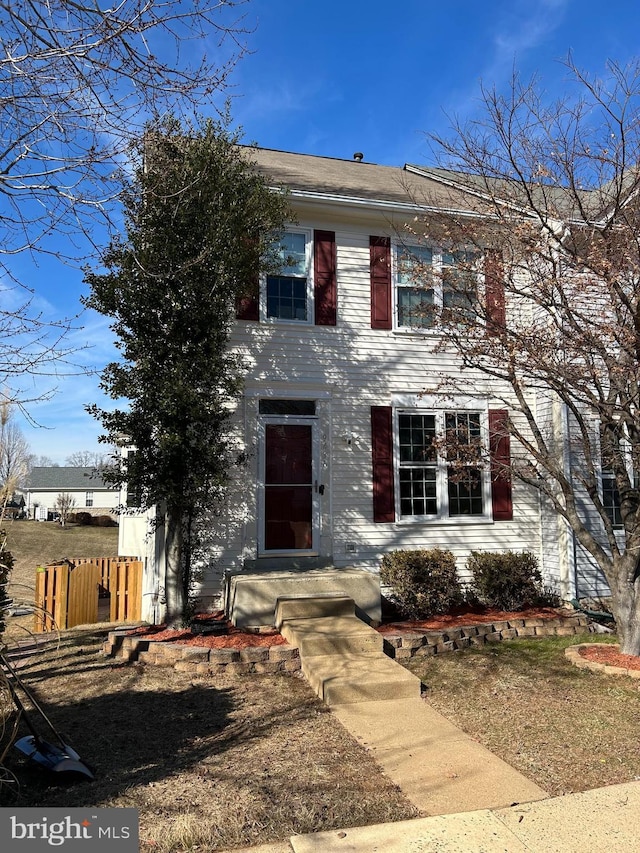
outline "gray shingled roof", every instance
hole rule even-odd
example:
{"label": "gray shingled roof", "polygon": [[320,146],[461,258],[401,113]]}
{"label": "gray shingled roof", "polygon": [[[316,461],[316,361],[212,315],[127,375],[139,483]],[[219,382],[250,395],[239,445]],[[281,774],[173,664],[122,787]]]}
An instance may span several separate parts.
{"label": "gray shingled roof", "polygon": [[[497,195],[523,209],[528,208],[528,200],[519,181],[490,179],[486,181],[482,176],[457,172],[435,167],[408,164],[403,167],[382,166],[370,163],[252,147],[245,147],[247,155],[272,186],[282,187],[297,192],[402,206],[416,204],[422,207],[481,213],[491,212],[491,205],[485,201],[488,187]],[[605,194],[599,190],[578,191],[582,204],[582,211],[578,210],[572,191],[549,184],[531,184],[529,188],[539,206],[547,209],[553,216],[569,219],[581,219],[581,213],[596,218],[607,204]]]}
{"label": "gray shingled roof", "polygon": [[32,467],[29,479],[28,488],[33,491],[53,489],[58,491],[71,490],[106,490],[114,488],[105,483],[100,474],[91,467],[72,467],[53,466],[49,467]]}
{"label": "gray shingled roof", "polygon": [[362,199],[400,205],[416,204],[443,208],[468,209],[470,200],[465,193],[453,190],[441,182],[422,175],[417,175],[404,168],[384,166],[363,162],[258,148],[246,147],[245,152],[272,186],[285,187],[293,191],[354,199]]}

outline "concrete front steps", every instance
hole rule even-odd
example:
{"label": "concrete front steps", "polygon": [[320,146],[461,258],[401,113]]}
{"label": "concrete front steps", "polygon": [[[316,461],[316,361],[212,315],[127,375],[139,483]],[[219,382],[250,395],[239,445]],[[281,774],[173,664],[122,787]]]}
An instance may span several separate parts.
{"label": "concrete front steps", "polygon": [[389,699],[420,698],[421,680],[387,657],[383,650],[383,637],[356,616],[354,600],[346,596],[337,594],[278,598],[275,616],[276,626],[291,645],[299,649],[302,671],[317,695],[327,704],[331,706]]}

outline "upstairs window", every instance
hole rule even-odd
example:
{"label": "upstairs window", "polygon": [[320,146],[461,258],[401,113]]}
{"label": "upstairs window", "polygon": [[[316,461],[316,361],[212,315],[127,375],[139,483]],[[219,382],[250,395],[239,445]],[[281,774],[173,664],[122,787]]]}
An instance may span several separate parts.
{"label": "upstairs window", "polygon": [[282,265],[277,274],[268,275],[266,279],[266,318],[301,322],[309,322],[310,312],[309,285],[310,241],[306,232],[298,231],[286,231],[278,245],[278,252]]}
{"label": "upstairs window", "polygon": [[93,491],[86,491],[85,500],[85,506],[88,507],[93,507],[94,501],[94,495]]}
{"label": "upstairs window", "polygon": [[478,254],[470,251],[461,250],[450,254],[442,254],[442,307],[445,312],[449,312],[448,317],[453,320],[457,317],[471,319],[477,314],[478,292]]}
{"label": "upstairs window", "polygon": [[433,254],[430,248],[423,247],[397,246],[396,253],[397,318],[398,326],[414,328],[431,328],[434,323],[434,302],[435,294],[433,284]]}
{"label": "upstairs window", "polygon": [[395,255],[396,323],[398,328],[429,329],[435,327],[437,316],[441,312],[444,322],[455,322],[456,318],[470,319],[477,313],[478,297],[479,259],[477,253],[463,250],[448,253],[421,246],[397,245]]}

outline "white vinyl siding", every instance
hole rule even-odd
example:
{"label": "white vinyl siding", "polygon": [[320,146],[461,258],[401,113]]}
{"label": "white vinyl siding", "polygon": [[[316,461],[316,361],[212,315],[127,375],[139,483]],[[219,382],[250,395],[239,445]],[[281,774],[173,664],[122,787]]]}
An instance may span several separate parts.
{"label": "white vinyl siding", "polygon": [[[398,513],[396,523],[378,524],[373,522],[370,406],[391,404],[396,397],[415,400],[415,410],[426,407],[420,396],[428,384],[459,373],[460,367],[454,352],[439,347],[436,335],[416,337],[370,328],[371,299],[369,237],[380,229],[368,223],[359,228],[320,218],[315,221],[301,220],[301,228],[312,234],[312,228],[336,231],[338,305],[337,326],[309,328],[301,323],[279,322],[267,327],[246,323],[237,323],[232,336],[233,348],[249,362],[246,394],[281,397],[285,391],[302,399],[324,399],[318,411],[321,472],[327,490],[322,498],[320,554],[337,567],[355,565],[378,571],[381,555],[396,548],[451,548],[462,572],[470,550],[532,550],[537,556],[541,553],[538,497],[523,487],[514,490],[514,521],[492,523],[489,491],[484,496],[484,515],[470,523],[449,518],[403,521]],[[257,399],[248,395],[237,411],[237,422],[249,463],[238,473],[227,521],[220,524],[219,535],[212,537],[212,563],[236,569],[255,557],[257,534],[255,493],[257,477]],[[485,402],[484,407],[505,408],[501,394],[492,397],[491,383],[476,371],[466,370],[465,381]],[[439,408],[442,412],[459,408],[445,402]],[[216,585],[210,574],[207,589]]]}

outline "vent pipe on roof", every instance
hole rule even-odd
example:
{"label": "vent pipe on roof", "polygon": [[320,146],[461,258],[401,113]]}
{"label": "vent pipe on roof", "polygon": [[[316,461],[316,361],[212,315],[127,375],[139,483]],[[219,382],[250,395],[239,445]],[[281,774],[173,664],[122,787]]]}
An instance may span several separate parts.
{"label": "vent pipe on roof", "polygon": [[364,156],[362,152],[355,152],[353,155],[353,159],[357,162],[362,162]]}

